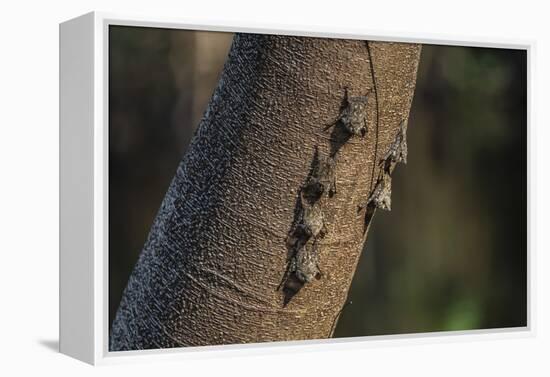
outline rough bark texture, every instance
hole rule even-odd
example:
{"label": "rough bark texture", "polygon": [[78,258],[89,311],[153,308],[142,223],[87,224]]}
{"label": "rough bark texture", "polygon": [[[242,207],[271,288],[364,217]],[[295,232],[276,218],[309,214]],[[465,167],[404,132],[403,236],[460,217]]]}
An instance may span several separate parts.
{"label": "rough bark texture", "polygon": [[[238,34],[235,38],[220,81],[202,121],[167,193],[124,294],[112,328],[110,350],[123,350],[325,338],[329,337],[346,298],[366,236],[365,211],[357,209],[369,199],[378,175],[380,159],[386,154],[409,113],[414,90],[420,45],[315,38]],[[288,236],[299,212],[299,195],[311,172],[315,154],[328,156],[338,153],[336,172],[337,191],[324,205],[323,211],[326,234],[318,243],[320,279],[305,284],[289,298],[279,287],[289,264]],[[341,114],[346,89],[350,97],[367,95],[367,133],[343,138],[337,126],[327,129]]]}

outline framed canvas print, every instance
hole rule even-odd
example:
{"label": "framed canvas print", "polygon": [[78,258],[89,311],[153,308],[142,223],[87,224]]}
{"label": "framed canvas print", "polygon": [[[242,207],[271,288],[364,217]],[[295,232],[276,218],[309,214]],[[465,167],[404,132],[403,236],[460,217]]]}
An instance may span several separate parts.
{"label": "framed canvas print", "polygon": [[172,20],[148,19],[93,13],[60,24],[60,173],[60,351],[92,364],[146,357],[184,356],[194,352],[216,353],[332,346],[378,340],[455,336],[488,337],[497,334],[528,334],[531,330],[528,233],[528,75],[531,47],[528,43],[433,40],[421,36],[369,35],[341,30],[252,29],[244,25],[196,25]]}

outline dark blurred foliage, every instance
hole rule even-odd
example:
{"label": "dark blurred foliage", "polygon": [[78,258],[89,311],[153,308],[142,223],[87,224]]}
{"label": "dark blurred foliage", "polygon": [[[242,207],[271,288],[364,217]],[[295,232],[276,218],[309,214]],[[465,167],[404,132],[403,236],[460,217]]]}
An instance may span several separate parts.
{"label": "dark blurred foliage", "polygon": [[[527,313],[526,82],[526,52],[517,50],[453,47],[424,45],[409,125],[409,160],[407,165],[398,166],[394,174],[391,212],[377,212],[349,294],[350,304],[345,306],[335,333],[335,337],[525,326]],[[112,319],[130,273],[144,243],[156,212],[217,82],[231,41],[232,34],[131,27],[110,27],[109,152],[109,306]]]}

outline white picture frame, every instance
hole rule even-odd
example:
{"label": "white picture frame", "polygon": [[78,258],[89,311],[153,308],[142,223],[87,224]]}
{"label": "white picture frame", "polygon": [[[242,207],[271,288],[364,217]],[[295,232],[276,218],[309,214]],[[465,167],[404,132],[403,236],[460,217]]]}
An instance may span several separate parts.
{"label": "white picture frame", "polygon": [[[381,346],[388,343],[468,341],[491,338],[531,337],[535,334],[532,294],[533,280],[533,260],[529,241],[527,246],[528,272],[527,312],[528,323],[525,327],[488,330],[459,331],[450,333],[430,333],[292,342],[136,351],[110,352],[108,346],[108,121],[108,30],[110,25],[118,25],[216,31],[260,33],[424,43],[446,45],[524,49],[527,53],[528,76],[527,133],[528,151],[531,145],[531,76],[534,41],[474,39],[476,40],[445,39],[434,34],[430,35],[377,32],[342,28],[329,30],[311,27],[295,27],[286,25],[262,25],[230,23],[194,24],[185,20],[154,17],[149,18],[126,15],[92,12],[60,24],[60,352],[94,365],[149,359],[225,356],[242,352],[262,354],[272,352],[293,352],[297,346],[304,350],[322,349],[326,347],[343,348]],[[528,152],[528,187],[531,187],[531,161]],[[528,194],[528,240],[531,240],[529,223],[531,203]]]}

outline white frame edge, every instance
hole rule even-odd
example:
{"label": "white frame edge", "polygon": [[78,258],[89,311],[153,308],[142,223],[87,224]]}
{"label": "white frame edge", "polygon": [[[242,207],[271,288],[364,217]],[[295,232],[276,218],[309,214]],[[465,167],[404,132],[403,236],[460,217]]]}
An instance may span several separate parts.
{"label": "white frame edge", "polygon": [[95,188],[94,183],[94,132],[96,128],[94,113],[95,106],[94,69],[94,18],[91,13],[61,24],[59,37],[60,45],[60,81],[59,85],[60,97],[60,246],[60,266],[59,270],[60,292],[60,342],[59,347],[61,352],[90,363],[94,362],[94,286],[95,280],[93,259],[96,254],[93,229],[94,215],[93,205]]}
{"label": "white frame edge", "polygon": [[[259,24],[221,21],[134,16],[97,12],[92,12],[60,24],[60,325],[60,352],[91,364],[106,364],[176,359],[223,357],[246,354],[290,353],[298,350],[304,352],[326,349],[342,349],[448,342],[503,339],[535,336],[534,285],[533,218],[532,155],[534,146],[532,121],[533,65],[534,41],[475,37],[458,37],[435,34],[380,32],[366,29],[330,28],[308,25]],[[108,93],[108,31],[110,24],[142,27],[294,35],[356,39],[363,39],[430,44],[517,49],[527,50],[528,99],[527,104],[528,198],[527,207],[528,243],[527,248],[528,278],[527,327],[347,338],[305,341],[115,352],[108,352]]]}

